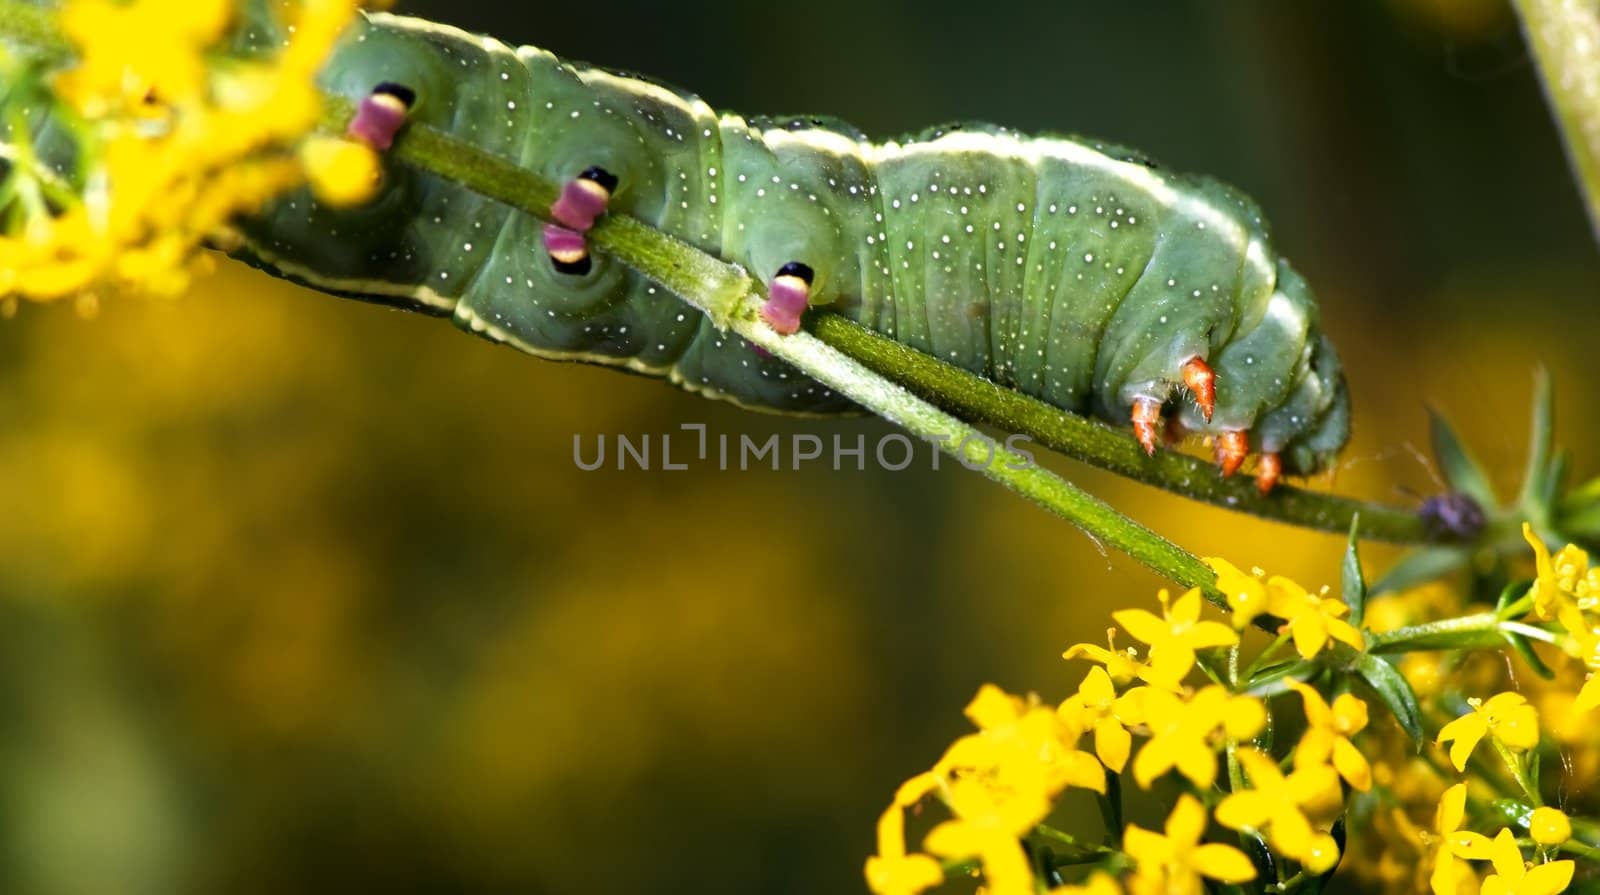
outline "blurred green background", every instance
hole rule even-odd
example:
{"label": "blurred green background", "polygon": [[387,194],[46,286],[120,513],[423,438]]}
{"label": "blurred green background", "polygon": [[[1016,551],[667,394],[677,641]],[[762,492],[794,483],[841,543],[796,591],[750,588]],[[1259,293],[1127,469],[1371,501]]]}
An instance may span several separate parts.
{"label": "blurred green background", "polygon": [[[1101,640],[1113,605],[1153,602],[1156,578],[970,472],[903,471],[584,472],[572,463],[573,436],[658,433],[701,422],[718,434],[887,434],[875,420],[801,421],[750,414],[607,370],[541,362],[463,335],[444,322],[315,295],[227,262],[180,301],[110,300],[93,323],[60,306],[30,308],[0,328],[0,889],[41,893],[270,892],[320,888],[536,892],[858,892],[874,820],[899,780],[927,766],[965,725],[959,711],[983,680],[1060,699],[1082,672],[1058,659],[1068,643]],[[978,3],[943,0],[555,4],[414,0],[405,11],[685,85],[729,110],[835,113],[880,136],[960,117],[1089,134],[1140,147],[1171,167],[1212,173],[1255,195],[1273,220],[1278,243],[1314,286],[1349,369],[1357,432],[1333,488],[1398,503],[1435,489],[1424,462],[1427,405],[1450,414],[1509,489],[1521,459],[1533,370],[1545,365],[1557,381],[1560,434],[1583,477],[1600,472],[1592,385],[1600,262],[1510,13],[1491,0]],[[1194,551],[1287,573],[1312,586],[1334,580],[1340,541],[1203,508],[1063,461],[1055,466]]]}

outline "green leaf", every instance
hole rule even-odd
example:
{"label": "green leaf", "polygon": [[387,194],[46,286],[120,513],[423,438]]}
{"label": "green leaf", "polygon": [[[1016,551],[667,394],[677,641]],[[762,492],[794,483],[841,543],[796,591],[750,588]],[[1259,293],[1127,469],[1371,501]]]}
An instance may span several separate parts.
{"label": "green leaf", "polygon": [[1342,598],[1350,610],[1350,622],[1358,628],[1362,625],[1367,588],[1357,551],[1357,542],[1359,522],[1359,513],[1352,518],[1347,548],[1341,568],[1341,588]]}
{"label": "green leaf", "polygon": [[1559,496],[1560,488],[1570,467],[1571,459],[1571,452],[1562,450],[1554,453],[1547,469],[1542,487],[1535,499],[1539,501],[1539,506],[1547,509],[1554,506]]}
{"label": "green leaf", "polygon": [[1552,447],[1553,417],[1553,391],[1548,373],[1541,367],[1536,372],[1529,449],[1521,491],[1518,500],[1520,506],[1528,507],[1546,491],[1551,470],[1550,458]]}
{"label": "green leaf", "polygon": [[1509,631],[1502,631],[1503,635],[1509,645],[1513,647],[1535,673],[1547,680],[1554,678],[1554,673],[1535,652],[1528,638],[1520,634]]}
{"label": "green leaf", "polygon": [[1597,477],[1570,491],[1560,500],[1557,512],[1557,528],[1565,537],[1575,540],[1593,542],[1600,541],[1600,477]]}
{"label": "green leaf", "polygon": [[1402,591],[1423,583],[1441,578],[1467,565],[1472,557],[1468,547],[1442,545],[1423,548],[1410,552],[1404,557],[1369,589],[1369,596]]}
{"label": "green leaf", "polygon": [[1367,653],[1359,653],[1350,668],[1365,681],[1386,705],[1404,730],[1420,748],[1424,740],[1424,733],[1420,709],[1414,692],[1409,684],[1395,667],[1380,657]]}
{"label": "green leaf", "polygon": [[1519,827],[1525,830],[1528,828],[1532,807],[1518,800],[1509,798],[1501,798],[1493,801],[1486,807],[1492,821],[1503,825]]}
{"label": "green leaf", "polygon": [[1498,505],[1486,474],[1482,468],[1466,449],[1448,422],[1436,412],[1430,409],[1429,413],[1434,453],[1446,481],[1451,490],[1465,494],[1475,500],[1483,507],[1493,507]]}

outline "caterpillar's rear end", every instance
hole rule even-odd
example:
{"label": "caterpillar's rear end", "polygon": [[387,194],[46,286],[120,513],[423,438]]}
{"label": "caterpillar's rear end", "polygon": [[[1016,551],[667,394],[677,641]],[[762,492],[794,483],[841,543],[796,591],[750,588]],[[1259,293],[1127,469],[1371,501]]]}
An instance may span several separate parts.
{"label": "caterpillar's rear end", "polygon": [[[897,340],[1073,412],[1133,425],[1150,447],[1164,430],[1215,438],[1227,472],[1251,449],[1263,455],[1263,473],[1311,474],[1325,467],[1348,436],[1348,401],[1336,353],[1318,328],[1315,306],[1302,280],[1272,252],[1255,206],[1219,183],[1165,172],[1121,149],[1064,138],[1032,138],[983,124],[934,129],[901,142],[875,145],[844,123],[824,118],[752,119],[717,114],[699,98],[641,79],[562,62],[540,49],[519,49],[415,20],[376,15],[345,41],[324,74],[325,87],[357,100],[385,81],[415,95],[410,117],[505,156],[570,189],[563,198],[633,215],[769,280],[773,324],[793,328],[805,306],[825,305]],[[745,405],[782,411],[823,412],[846,409],[847,401],[727,332],[635,272],[583,250],[588,214],[569,221],[558,202],[552,226],[413,169],[391,164],[382,197],[366,208],[332,212],[302,193],[244,226],[248,251],[263,265],[317,287],[452,317],[461,327],[540,356],[621,366]]]}

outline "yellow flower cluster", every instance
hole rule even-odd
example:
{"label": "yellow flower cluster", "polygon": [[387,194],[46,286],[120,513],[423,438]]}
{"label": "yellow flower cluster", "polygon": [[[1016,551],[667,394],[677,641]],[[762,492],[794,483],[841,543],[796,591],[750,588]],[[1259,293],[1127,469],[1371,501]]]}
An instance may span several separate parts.
{"label": "yellow flower cluster", "polygon": [[1535,552],[1537,577],[1529,595],[1533,605],[1533,614],[1540,619],[1556,619],[1572,640],[1568,649],[1585,664],[1591,674],[1578,694],[1574,707],[1578,712],[1587,712],[1600,705],[1600,676],[1593,673],[1600,669],[1600,566],[1590,567],[1587,552],[1570,543],[1553,555],[1528,524],[1523,523],[1523,535]]}
{"label": "yellow flower cluster", "polygon": [[[1205,879],[1234,884],[1255,878],[1255,865],[1233,845],[1203,842],[1209,816],[1228,828],[1260,837],[1281,855],[1299,862],[1311,873],[1325,872],[1337,862],[1340,850],[1327,830],[1342,808],[1341,776],[1358,790],[1370,789],[1372,770],[1351,740],[1367,726],[1367,705],[1348,693],[1330,703],[1314,689],[1297,681],[1286,684],[1301,696],[1310,725],[1293,752],[1293,770],[1284,774],[1274,759],[1250,744],[1268,722],[1264,700],[1219,682],[1196,687],[1186,684],[1206,651],[1239,646],[1239,634],[1229,625],[1202,619],[1203,595],[1195,588],[1175,599],[1160,592],[1161,615],[1134,608],[1112,614],[1123,630],[1148,649],[1116,649],[1114,628],[1105,647],[1076,643],[1063,656],[1095,661],[1075,692],[1053,709],[984,686],[966,712],[980,731],[957,741],[933,769],[905,783],[880,821],[878,851],[865,867],[869,886],[880,895],[908,895],[941,883],[944,863],[976,860],[990,895],[1022,895],[1036,891],[1033,869],[1019,841],[1043,824],[1061,793],[1073,787],[1104,795],[1106,774],[1128,774],[1144,790],[1173,772],[1192,788],[1175,803],[1161,833],[1130,824],[1117,832],[1128,892],[1139,894],[1204,892]],[[1306,599],[1304,590],[1280,577],[1265,584],[1236,572],[1236,587],[1258,597],[1261,610],[1282,614],[1297,646],[1314,654],[1324,646],[1311,632],[1361,645],[1361,635],[1320,600]],[[927,795],[941,800],[953,816],[926,834],[923,853],[908,853],[904,816]],[[1057,887],[1059,892],[1117,893],[1124,883],[1099,870],[1082,885]],[[1219,799],[1215,787],[1225,764],[1233,791]],[[1093,754],[1078,750],[1087,740]]]}
{"label": "yellow flower cluster", "polygon": [[[1552,555],[1529,531],[1538,577],[1523,599],[1506,596],[1498,609],[1466,607],[1457,590],[1437,582],[1364,601],[1365,632],[1350,623],[1347,604],[1284,579],[1210,558],[1234,624],[1206,620],[1203,593],[1159,594],[1160,611],[1121,609],[1104,646],[1079,643],[1063,655],[1093,662],[1073,693],[1053,708],[984,688],[967,711],[980,731],[957,742],[935,768],[903,785],[879,826],[879,853],[867,863],[869,885],[879,894],[920,892],[959,872],[979,874],[988,895],[1036,894],[1059,880],[1038,858],[1057,842],[1073,843],[1090,867],[1080,883],[1049,888],[1050,895],[1194,895],[1228,885],[1251,891],[1291,891],[1338,866],[1389,891],[1461,895],[1553,895],[1571,886],[1577,865],[1563,853],[1600,857],[1590,842],[1595,822],[1544,804],[1551,776],[1562,774],[1561,792],[1580,793],[1600,775],[1600,732],[1570,710],[1600,703],[1599,674],[1579,688],[1576,662],[1549,681],[1533,674],[1522,680],[1482,633],[1558,646],[1600,670],[1600,573],[1574,545]],[[1150,791],[1163,779],[1182,788],[1159,830],[1132,824],[1105,830],[1104,844],[1090,847],[1048,824],[1051,811],[1073,788],[1116,799],[1112,775]],[[1406,702],[1381,691],[1409,685],[1415,698],[1406,730],[1434,732],[1421,753],[1399,723],[1372,724],[1371,704],[1350,688],[1359,677],[1397,714]],[[1258,879],[1259,866],[1231,842],[1207,839],[1211,823],[1268,848],[1293,880]],[[907,848],[906,816],[926,799],[942,801],[953,817],[932,827],[918,853]],[[1269,613],[1281,623],[1277,638],[1243,668],[1241,630]],[[1369,646],[1387,655],[1408,638],[1420,638],[1393,667],[1384,656],[1351,655]],[[1349,837],[1347,857],[1335,833],[1340,822]],[[1475,639],[1450,639],[1470,628]]]}
{"label": "yellow flower cluster", "polygon": [[[349,150],[314,142],[306,159],[304,138],[318,122],[322,107],[312,78],[359,7],[358,0],[296,0],[271,6],[283,11],[288,38],[274,54],[231,56],[224,49],[243,11],[229,0],[69,0],[58,15],[59,30],[75,50],[72,60],[48,82],[60,123],[70,125],[79,158],[78,189],[66,192],[64,182],[49,182],[53,203],[37,203],[0,237],[0,298],[54,299],[98,287],[127,287],[160,294],[173,294],[187,285],[200,246],[236,215],[259,210],[268,200],[304,182],[308,161],[335,200],[360,201],[375,177],[373,160],[355,158]],[[60,181],[34,153],[26,127],[12,126],[9,176],[22,192],[39,192],[43,181]]]}
{"label": "yellow flower cluster", "polygon": [[1345,619],[1350,609],[1343,602],[1320,593],[1312,594],[1296,583],[1281,576],[1272,576],[1263,581],[1260,575],[1247,575],[1226,561],[1218,558],[1206,558],[1205,562],[1217,573],[1217,586],[1226,596],[1233,615],[1233,626],[1242,629],[1262,614],[1269,613],[1286,621],[1296,649],[1303,658],[1312,658],[1333,641],[1340,641],[1359,651],[1365,647],[1361,633]]}
{"label": "yellow flower cluster", "polygon": [[1009,695],[986,684],[966,708],[967,716],[979,730],[954,742],[933,769],[904,783],[878,825],[879,854],[868,861],[865,874],[873,891],[886,895],[918,892],[943,880],[940,864],[928,854],[906,855],[903,813],[930,792],[940,796],[953,818],[931,829],[924,843],[930,855],[945,858],[981,857],[992,893],[1031,894],[1033,874],[1018,839],[1046,818],[1056,797],[1070,785],[1104,793],[1105,773],[1094,756],[1077,750],[1074,744],[1081,732],[1067,728],[1054,709]]}

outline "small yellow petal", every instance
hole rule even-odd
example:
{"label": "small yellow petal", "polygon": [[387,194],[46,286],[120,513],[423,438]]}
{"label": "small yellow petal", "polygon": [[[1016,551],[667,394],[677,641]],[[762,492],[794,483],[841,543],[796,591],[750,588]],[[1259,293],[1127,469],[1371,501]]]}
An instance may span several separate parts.
{"label": "small yellow petal", "polygon": [[1444,834],[1454,831],[1459,827],[1463,819],[1467,788],[1465,784],[1459,783],[1446,789],[1440,798],[1435,819],[1435,829],[1437,833]]}
{"label": "small yellow petal", "polygon": [[1600,674],[1590,674],[1578,694],[1574,703],[1574,709],[1579,712],[1588,712],[1600,705]]}
{"label": "small yellow petal", "polygon": [[1474,860],[1489,860],[1493,854],[1493,845],[1488,837],[1476,832],[1457,830],[1445,837],[1445,848],[1456,857]]}
{"label": "small yellow petal", "polygon": [[1298,653],[1304,658],[1309,659],[1315,657],[1321,650],[1327,639],[1327,630],[1321,616],[1309,613],[1299,615],[1290,623],[1293,642]]}
{"label": "small yellow petal", "polygon": [[1225,797],[1218,805],[1215,811],[1216,820],[1223,826],[1233,830],[1251,829],[1259,829],[1272,814],[1276,807],[1274,800],[1254,790],[1241,790]]}
{"label": "small yellow petal", "polygon": [[1113,619],[1132,636],[1142,642],[1154,645],[1170,640],[1173,634],[1166,621],[1150,612],[1140,609],[1132,609],[1113,612]]}
{"label": "small yellow petal", "polygon": [[1515,842],[1514,834],[1508,829],[1502,828],[1491,843],[1489,857],[1498,875],[1509,881],[1520,879],[1526,870],[1522,854]]}
{"label": "small yellow petal", "polygon": [[917,854],[900,858],[870,857],[866,864],[865,873],[869,889],[877,895],[913,895],[943,883],[944,875],[940,862],[927,855]]}
{"label": "small yellow petal", "polygon": [[1299,858],[1309,872],[1316,874],[1322,874],[1333,868],[1338,862],[1340,853],[1336,841],[1329,834],[1318,834],[1313,836]]}
{"label": "small yellow petal", "polygon": [[1558,895],[1566,890],[1572,879],[1576,864],[1570,860],[1562,860],[1539,865],[1528,871],[1517,888],[1518,895]]}
{"label": "small yellow petal", "polygon": [[1199,620],[1202,608],[1202,600],[1200,588],[1191,588],[1182,595],[1169,609],[1167,613],[1167,621],[1173,627],[1193,625]]}
{"label": "small yellow petal", "polygon": [[1333,763],[1339,774],[1357,791],[1365,792],[1370,790],[1372,784],[1371,767],[1365,756],[1347,739],[1340,738],[1335,741],[1333,751]]}
{"label": "small yellow petal", "polygon": [[1101,761],[1113,772],[1121,773],[1126,763],[1131,750],[1132,737],[1122,724],[1112,718],[1107,718],[1100,721],[1095,727],[1095,751]]}
{"label": "small yellow petal", "polygon": [[1230,627],[1219,622],[1207,621],[1194,624],[1185,635],[1185,640],[1191,648],[1202,649],[1233,645],[1239,642],[1238,634]]}
{"label": "small yellow petal", "polygon": [[1167,839],[1180,847],[1190,847],[1199,841],[1204,832],[1207,821],[1207,813],[1202,803],[1191,795],[1185,794],[1179,798],[1165,824],[1165,832]]}
{"label": "small yellow petal", "polygon": [[1325,619],[1325,624],[1330,635],[1335,639],[1347,644],[1358,651],[1365,650],[1366,646],[1364,638],[1358,629],[1344,620],[1330,617]]}
{"label": "small yellow petal", "polygon": [[1239,696],[1230,699],[1224,709],[1223,723],[1225,732],[1231,739],[1240,740],[1250,739],[1258,734],[1265,727],[1267,720],[1266,710],[1260,700],[1249,696]]}
{"label": "small yellow petal", "polygon": [[1197,871],[1205,876],[1227,883],[1241,883],[1255,878],[1257,872],[1248,857],[1241,851],[1234,847],[1222,844],[1204,844],[1193,850],[1189,860],[1190,865]]}

